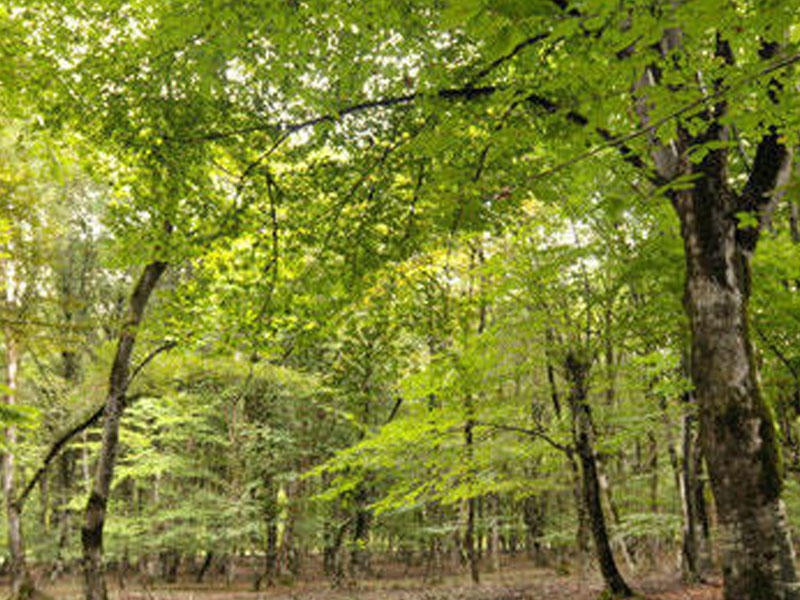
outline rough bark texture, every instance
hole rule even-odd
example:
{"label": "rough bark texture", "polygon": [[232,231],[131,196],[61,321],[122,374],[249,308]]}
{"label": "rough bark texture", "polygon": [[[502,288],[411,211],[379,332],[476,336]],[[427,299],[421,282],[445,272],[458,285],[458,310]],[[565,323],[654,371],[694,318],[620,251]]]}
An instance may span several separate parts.
{"label": "rough bark texture", "polygon": [[589,366],[588,361],[570,353],[565,360],[565,374],[570,385],[568,401],[573,421],[574,444],[581,465],[581,482],[583,499],[588,515],[598,560],[604,581],[609,591],[616,597],[623,598],[632,597],[633,593],[618,570],[609,541],[601,500],[601,492],[596,459],[594,451],[591,415],[588,403],[588,384]]}
{"label": "rough bark texture", "polygon": [[[737,226],[736,214],[746,210],[757,216],[768,213],[769,195],[779,183],[789,153],[780,145],[774,132],[763,139],[755,158],[751,180],[738,197],[728,185],[726,150],[711,150],[699,165],[690,168],[698,178],[692,189],[674,194],[673,201],[681,222],[687,268],[685,304],[692,331],[692,377],[699,409],[702,445],[718,510],[720,533],[719,538],[726,600],[782,600],[800,598],[793,551],[780,494],[782,485],[778,450],[772,418],[762,397],[748,322],[748,301],[750,294],[750,255],[758,241],[759,228]],[[711,123],[703,141],[724,140],[728,136],[723,127]]]}
{"label": "rough bark texture", "polygon": [[164,262],[156,261],[147,265],[139,279],[130,298],[126,320],[119,333],[116,353],[111,369],[105,409],[101,445],[81,533],[83,552],[83,568],[86,600],[108,600],[103,562],[103,530],[107,504],[116,459],[120,421],[124,407],[125,396],[129,380],[130,363],[138,327],[151,294],[167,266]]}
{"label": "rough bark texture", "polygon": [[[685,307],[690,323],[692,338],[691,374],[699,410],[700,440],[717,506],[725,599],[730,600],[783,600],[800,598],[793,552],[781,499],[781,472],[773,422],[761,393],[748,322],[748,302],[750,295],[750,259],[763,228],[768,225],[779,194],[790,173],[791,153],[781,142],[780,132],[770,126],[758,145],[749,178],[740,194],[733,191],[728,172],[728,128],[723,123],[727,110],[726,101],[721,99],[695,116],[691,129],[678,125],[675,138],[663,144],[652,130],[651,153],[659,178],[669,182],[682,177],[693,179],[692,188],[668,193],[680,220],[686,263]],[[651,67],[637,84],[637,111],[643,124],[649,123],[647,88],[658,83],[658,70]],[[682,32],[678,29],[665,30],[661,43],[662,58],[682,46]],[[710,51],[729,66],[736,60],[721,32]],[[779,45],[765,42],[760,56],[766,60],[779,52]],[[697,149],[705,153],[699,164],[691,164],[687,157]],[[700,135],[692,135],[700,120],[704,121]],[[711,83],[719,91],[724,82],[717,79]],[[748,215],[748,222],[738,222],[742,212]],[[708,144],[724,146],[710,149]]]}

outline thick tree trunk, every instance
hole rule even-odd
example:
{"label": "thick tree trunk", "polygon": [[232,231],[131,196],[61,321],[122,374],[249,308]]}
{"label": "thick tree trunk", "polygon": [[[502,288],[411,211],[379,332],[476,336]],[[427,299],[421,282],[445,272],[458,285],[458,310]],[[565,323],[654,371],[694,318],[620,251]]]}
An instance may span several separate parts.
{"label": "thick tree trunk", "polygon": [[[748,322],[748,302],[750,294],[749,259],[758,235],[753,228],[737,227],[736,213],[743,208],[756,209],[775,184],[776,175],[768,173],[785,159],[776,138],[767,142],[754,164],[753,190],[749,197],[737,198],[728,187],[725,150],[711,150],[695,170],[699,178],[693,189],[676,193],[673,200],[681,221],[687,265],[685,304],[692,331],[692,377],[699,409],[702,443],[719,516],[719,539],[726,600],[783,600],[800,598],[791,540],[781,497],[782,484],[777,444],[772,418],[761,393]],[[709,127],[709,139],[724,139],[726,133],[720,126]]]}
{"label": "thick tree trunk", "polygon": [[163,262],[156,261],[147,265],[139,279],[130,298],[127,317],[119,333],[116,353],[110,374],[101,444],[90,495],[85,512],[85,520],[82,529],[83,565],[86,600],[108,600],[103,561],[103,530],[109,493],[116,459],[120,423],[128,383],[131,358],[138,327],[151,294],[168,265]]}
{"label": "thick tree trunk", "polygon": [[[16,600],[31,598],[34,591],[33,582],[26,565],[20,508],[16,501],[15,458],[17,435],[16,427],[12,425],[5,428],[6,449],[2,459],[2,483],[7,519],[7,536],[11,576],[11,599]],[[9,391],[4,396],[4,402],[8,405],[14,405],[17,386],[17,378],[19,366],[19,350],[13,332],[7,330],[5,342],[5,384]]]}
{"label": "thick tree trunk", "polygon": [[623,578],[617,567],[610,544],[601,503],[601,492],[597,465],[593,445],[591,415],[588,403],[588,384],[589,366],[588,361],[570,353],[565,361],[565,373],[570,386],[568,400],[573,420],[574,443],[581,466],[581,483],[583,498],[588,515],[593,539],[603,579],[610,592],[616,597],[624,598],[632,597],[633,593]]}

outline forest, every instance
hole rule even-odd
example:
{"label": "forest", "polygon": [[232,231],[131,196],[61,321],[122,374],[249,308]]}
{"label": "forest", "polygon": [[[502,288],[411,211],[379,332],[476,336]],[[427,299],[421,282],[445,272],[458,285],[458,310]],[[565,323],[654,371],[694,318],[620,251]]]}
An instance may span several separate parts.
{"label": "forest", "polygon": [[587,600],[800,600],[797,557],[800,529],[800,4],[796,0],[0,0],[0,457],[0,595],[12,600]]}

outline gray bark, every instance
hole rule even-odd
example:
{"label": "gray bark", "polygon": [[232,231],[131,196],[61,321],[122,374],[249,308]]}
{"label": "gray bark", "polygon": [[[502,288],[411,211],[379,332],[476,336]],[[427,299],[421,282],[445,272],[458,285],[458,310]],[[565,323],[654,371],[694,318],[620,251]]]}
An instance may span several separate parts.
{"label": "gray bark", "polygon": [[[750,257],[759,236],[759,228],[737,226],[736,213],[746,210],[758,216],[770,214],[766,206],[775,201],[771,196],[788,167],[790,154],[774,132],[764,138],[756,155],[751,180],[739,196],[728,185],[726,150],[711,150],[699,165],[686,168],[699,177],[692,189],[673,194],[673,202],[681,222],[687,269],[685,304],[692,332],[692,377],[699,409],[702,445],[718,510],[725,599],[783,600],[800,598],[794,554],[781,498],[782,483],[773,421],[762,395],[748,322],[748,302],[750,295]],[[701,142],[727,139],[727,132],[719,125],[711,124]]]}
{"label": "gray bark", "polygon": [[[689,318],[692,341],[691,374],[699,410],[700,440],[717,506],[720,532],[720,543],[725,600],[784,600],[800,598],[794,553],[780,496],[782,487],[776,438],[772,418],[762,396],[748,322],[748,303],[750,296],[750,260],[763,228],[768,226],[777,199],[790,173],[791,153],[775,128],[769,128],[758,145],[749,178],[740,194],[730,186],[728,148],[709,148],[706,144],[728,143],[728,126],[721,124],[727,112],[726,100],[720,99],[695,118],[704,120],[704,130],[695,136],[679,125],[675,138],[664,144],[652,131],[651,154],[659,177],[668,182],[682,177],[693,178],[692,188],[668,193],[680,221],[686,264],[685,309]],[[659,83],[656,69],[648,69],[636,86],[638,94],[637,111],[643,124],[648,124],[646,87]],[[662,58],[682,44],[682,32],[677,29],[665,30],[661,43]],[[718,33],[715,47],[709,50],[731,67],[735,59],[723,37]],[[701,148],[706,152],[699,164],[692,164],[687,158],[692,150]],[[760,54],[764,60],[773,56],[780,46],[765,43]],[[758,224],[740,223],[738,215],[746,213]],[[720,79],[712,83],[717,90],[722,83]]]}

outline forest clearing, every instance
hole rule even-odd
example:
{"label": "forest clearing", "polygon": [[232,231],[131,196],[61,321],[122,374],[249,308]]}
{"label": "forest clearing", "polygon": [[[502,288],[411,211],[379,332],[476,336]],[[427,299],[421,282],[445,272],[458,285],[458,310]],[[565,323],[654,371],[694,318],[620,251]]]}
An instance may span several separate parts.
{"label": "forest clearing", "polygon": [[9,600],[239,599],[613,599],[800,600],[800,166],[800,1],[782,0],[0,0],[0,587]]}
{"label": "forest clearing", "polygon": [[[202,584],[189,580],[169,584],[130,580],[121,587],[118,580],[112,580],[109,589],[110,598],[117,600],[298,600],[451,600],[534,600],[542,598],[553,600],[593,600],[601,594],[604,588],[602,579],[595,574],[587,577],[576,574],[559,574],[549,569],[533,568],[523,563],[504,565],[502,572],[487,574],[479,587],[474,585],[462,574],[451,574],[434,583],[405,572],[385,573],[378,579],[362,581],[342,588],[332,588],[324,577],[290,584],[283,583],[260,591],[254,591],[251,584],[241,580],[226,586],[218,581]],[[721,597],[721,581],[717,580],[688,585],[680,581],[674,572],[667,572],[660,575],[649,574],[645,580],[633,579],[642,597],[651,600],[717,600]],[[66,600],[79,600],[82,596],[82,589],[78,582],[62,581],[38,588],[48,597]]]}

